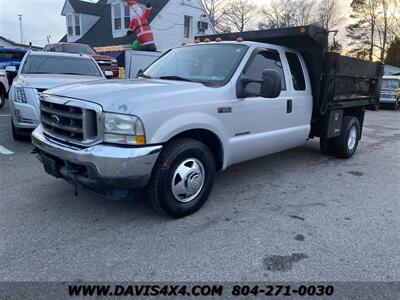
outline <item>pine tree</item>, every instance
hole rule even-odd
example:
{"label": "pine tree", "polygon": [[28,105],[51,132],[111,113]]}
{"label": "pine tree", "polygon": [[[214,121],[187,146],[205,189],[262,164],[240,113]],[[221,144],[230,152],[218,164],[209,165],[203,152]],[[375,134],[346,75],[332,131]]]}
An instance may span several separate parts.
{"label": "pine tree", "polygon": [[386,58],[385,59],[385,64],[391,65],[393,66],[400,67],[400,38],[396,38],[390,45],[388,49]]}

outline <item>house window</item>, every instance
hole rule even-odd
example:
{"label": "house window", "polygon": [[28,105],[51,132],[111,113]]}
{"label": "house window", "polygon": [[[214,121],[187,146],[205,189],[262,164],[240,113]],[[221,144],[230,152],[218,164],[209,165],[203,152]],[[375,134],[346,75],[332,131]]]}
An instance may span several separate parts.
{"label": "house window", "polygon": [[78,15],[73,16],[75,17],[75,35],[79,36],[81,35],[80,20],[80,16]]}
{"label": "house window", "polygon": [[190,38],[191,36],[192,19],[192,17],[188,16],[184,16],[184,38]]}
{"label": "house window", "polygon": [[123,5],[124,9],[124,13],[125,25],[125,29],[128,29],[130,24],[131,18],[130,13],[130,9],[128,5]]}
{"label": "house window", "polygon": [[68,36],[79,36],[81,35],[80,16],[79,14],[71,14],[66,16],[67,20],[67,30]]}
{"label": "house window", "polygon": [[73,15],[67,15],[67,30],[68,36],[72,36],[74,35],[73,20]]}
{"label": "house window", "polygon": [[119,3],[117,4],[115,4],[111,7],[113,7],[114,21],[114,30],[121,30],[122,28],[122,20],[121,15],[122,17],[121,10],[121,4]]}

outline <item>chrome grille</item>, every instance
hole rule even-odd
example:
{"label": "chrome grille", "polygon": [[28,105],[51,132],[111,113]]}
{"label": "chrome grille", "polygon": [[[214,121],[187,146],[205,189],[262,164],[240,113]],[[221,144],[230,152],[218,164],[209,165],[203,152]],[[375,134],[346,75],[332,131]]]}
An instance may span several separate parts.
{"label": "chrome grille", "polygon": [[98,137],[97,128],[97,116],[96,111],[79,107],[44,101],[42,100],[40,104],[41,116],[41,122],[45,132],[53,137],[68,141],[69,142],[74,142],[80,144],[84,144],[94,140]]}
{"label": "chrome grille", "polygon": [[99,61],[95,61],[97,62],[99,66],[112,66],[112,61],[110,60],[97,60]]}

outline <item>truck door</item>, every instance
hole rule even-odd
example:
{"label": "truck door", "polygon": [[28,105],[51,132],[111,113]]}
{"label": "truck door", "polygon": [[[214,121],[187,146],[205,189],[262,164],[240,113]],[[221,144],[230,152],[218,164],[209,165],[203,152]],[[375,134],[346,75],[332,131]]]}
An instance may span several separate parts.
{"label": "truck door", "polygon": [[289,77],[288,90],[292,96],[292,111],[288,126],[296,128],[307,128],[306,132],[303,133],[305,139],[307,139],[311,128],[311,121],[313,101],[311,89],[311,84],[309,80],[309,77],[305,63],[297,53],[289,51],[286,51],[285,53],[289,68]]}
{"label": "truck door", "polygon": [[[261,80],[263,71],[267,69],[274,69],[281,75],[282,85],[282,89],[281,93],[278,97],[273,99],[263,98],[259,96],[250,97],[243,99],[237,99],[234,106],[235,120],[235,136],[232,142],[233,148],[232,159],[232,163],[236,163],[291,148],[302,144],[306,141],[309,131],[302,126],[298,127],[298,122],[295,121],[294,110],[293,104],[297,102],[296,95],[286,87],[290,81],[288,77],[289,70],[286,65],[286,60],[282,60],[282,54],[276,50],[263,48],[259,48],[254,51],[243,71],[245,76],[255,80]],[[247,90],[255,95],[260,95],[261,83],[252,83],[247,86]]]}

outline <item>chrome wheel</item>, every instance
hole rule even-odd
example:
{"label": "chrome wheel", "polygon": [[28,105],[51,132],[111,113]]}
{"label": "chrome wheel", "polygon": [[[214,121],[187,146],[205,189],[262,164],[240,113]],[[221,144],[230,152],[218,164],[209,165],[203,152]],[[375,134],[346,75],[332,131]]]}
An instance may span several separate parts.
{"label": "chrome wheel", "polygon": [[204,185],[205,179],[205,173],[203,164],[197,159],[191,158],[186,160],[179,164],[173,175],[172,180],[172,192],[175,198],[180,202],[186,203],[191,201],[197,197],[200,193]]}
{"label": "chrome wheel", "polygon": [[350,131],[349,133],[348,142],[348,149],[351,150],[355,147],[357,139],[357,130],[355,126],[353,126]]}

